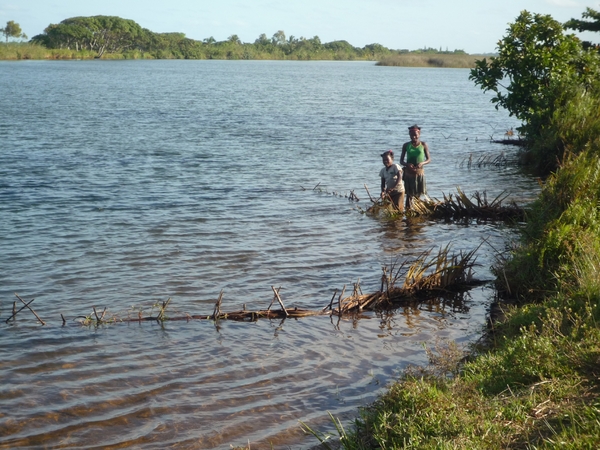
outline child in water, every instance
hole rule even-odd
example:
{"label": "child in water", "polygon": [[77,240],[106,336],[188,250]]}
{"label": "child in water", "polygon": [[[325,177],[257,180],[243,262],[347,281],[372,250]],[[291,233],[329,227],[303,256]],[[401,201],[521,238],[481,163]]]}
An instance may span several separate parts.
{"label": "child in water", "polygon": [[404,203],[405,191],[403,179],[403,171],[401,167],[393,162],[394,154],[392,150],[389,150],[381,154],[382,160],[385,167],[381,169],[380,173],[381,181],[381,198],[389,197],[394,205],[400,212],[404,212]]}

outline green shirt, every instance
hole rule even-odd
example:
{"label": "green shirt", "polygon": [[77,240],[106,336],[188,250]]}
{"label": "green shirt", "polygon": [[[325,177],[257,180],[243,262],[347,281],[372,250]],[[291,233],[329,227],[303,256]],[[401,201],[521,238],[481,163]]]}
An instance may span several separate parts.
{"label": "green shirt", "polygon": [[421,143],[415,148],[410,141],[407,145],[406,154],[406,163],[416,165],[425,161],[426,158],[423,144]]}

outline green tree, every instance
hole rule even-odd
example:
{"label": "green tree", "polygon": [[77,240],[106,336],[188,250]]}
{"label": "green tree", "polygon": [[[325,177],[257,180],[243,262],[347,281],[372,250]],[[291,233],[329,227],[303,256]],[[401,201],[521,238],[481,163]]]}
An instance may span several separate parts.
{"label": "green tree", "polygon": [[13,21],[8,21],[5,28],[0,28],[0,34],[4,34],[7,44],[9,38],[27,39],[27,36],[23,33],[19,24]]}
{"label": "green tree", "polygon": [[565,28],[576,30],[581,32],[586,31],[600,32],[600,12],[587,7],[585,12],[581,14],[584,19],[592,19],[591,21],[585,20],[572,19],[564,24]]}
{"label": "green tree", "polygon": [[477,61],[475,68],[471,70],[470,78],[485,91],[495,92],[492,102],[496,104],[496,108],[504,107],[508,112],[524,122],[522,129],[526,134],[537,133],[542,125],[560,102],[565,100],[566,87],[570,84],[575,83],[588,86],[598,74],[598,58],[593,58],[590,52],[584,50],[579,39],[572,35],[566,35],[561,24],[548,15],[532,14],[524,10],[514,23],[509,26],[508,33],[498,44],[498,56]]}
{"label": "green tree", "polygon": [[240,39],[237,34],[234,34],[228,37],[228,42],[235,45],[241,45],[242,43]]}
{"label": "green tree", "polygon": [[255,40],[254,45],[258,46],[267,47],[271,42],[268,38],[265,33],[263,33]]}
{"label": "green tree", "polygon": [[[592,19],[590,20],[585,20],[571,19],[564,24],[564,28],[576,30],[580,32],[589,31],[596,32],[600,32],[600,12],[592,9],[588,7],[584,13],[581,14],[584,19]],[[588,41],[584,41],[583,44],[585,48],[593,47],[600,50],[600,46],[599,46]]]}
{"label": "green tree", "polygon": [[147,35],[147,30],[142,29],[136,22],[114,16],[92,16],[90,17],[77,17],[66,19],[56,25],[52,24],[44,30],[44,35],[35,36],[33,40],[51,48],[66,48],[85,49],[96,52],[99,58],[106,52],[116,53],[137,48]]}

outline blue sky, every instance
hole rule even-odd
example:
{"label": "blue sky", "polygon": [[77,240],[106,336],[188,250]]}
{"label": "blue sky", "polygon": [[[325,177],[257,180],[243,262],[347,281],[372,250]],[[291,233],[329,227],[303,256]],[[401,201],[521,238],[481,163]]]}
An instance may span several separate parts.
{"label": "blue sky", "polygon": [[[600,11],[600,1],[584,2],[576,0],[292,0],[45,0],[0,0],[0,26],[13,19],[30,38],[41,33],[50,24],[75,16],[111,15],[133,20],[143,27],[155,32],[184,32],[188,38],[199,40],[212,36],[220,42],[235,33],[244,42],[254,42],[262,32],[270,37],[280,29],[288,36],[312,38],[317,34],[323,43],[344,39],[357,48],[377,42],[391,49],[406,49],[413,50],[425,47],[441,48],[450,50],[461,49],[469,53],[495,52],[496,44],[505,34],[509,23],[513,22],[522,10],[549,15],[562,22],[574,18],[579,19],[587,6]],[[600,33],[581,34],[584,39],[600,42]]]}

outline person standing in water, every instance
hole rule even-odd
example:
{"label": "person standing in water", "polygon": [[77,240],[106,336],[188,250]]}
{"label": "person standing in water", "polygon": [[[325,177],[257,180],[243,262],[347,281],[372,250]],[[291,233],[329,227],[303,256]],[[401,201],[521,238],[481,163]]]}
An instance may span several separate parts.
{"label": "person standing in water", "polygon": [[381,169],[380,173],[381,181],[381,198],[389,197],[394,205],[400,212],[404,212],[404,201],[405,191],[403,179],[403,171],[401,167],[393,162],[394,154],[392,150],[389,150],[381,154],[382,160],[385,167]]}
{"label": "person standing in water", "polygon": [[400,164],[405,168],[403,177],[406,193],[406,207],[408,210],[411,206],[413,197],[419,197],[422,195],[427,195],[426,181],[423,167],[431,161],[428,144],[420,140],[420,132],[421,128],[416,124],[408,127],[410,140],[403,145],[400,160]]}

